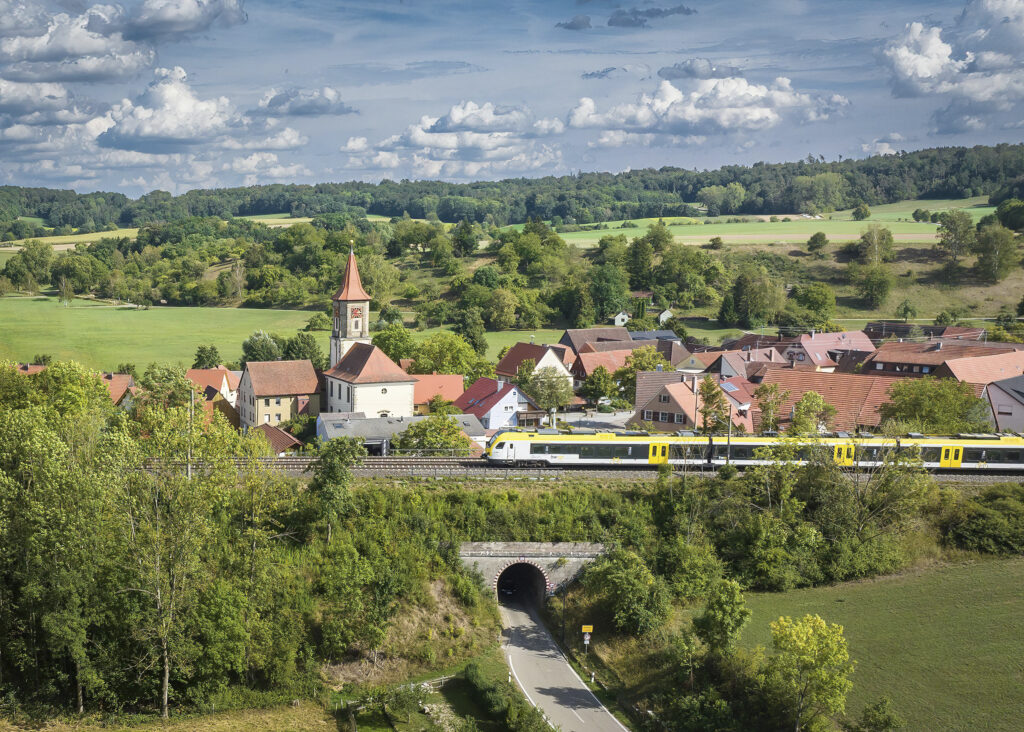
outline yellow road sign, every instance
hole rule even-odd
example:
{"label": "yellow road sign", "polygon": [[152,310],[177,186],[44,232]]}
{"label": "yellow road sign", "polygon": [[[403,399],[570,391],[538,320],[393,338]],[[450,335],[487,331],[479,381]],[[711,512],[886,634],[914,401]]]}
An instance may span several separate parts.
{"label": "yellow road sign", "polygon": [[593,625],[583,625],[582,628],[582,632],[585,633],[589,633],[593,632]]}

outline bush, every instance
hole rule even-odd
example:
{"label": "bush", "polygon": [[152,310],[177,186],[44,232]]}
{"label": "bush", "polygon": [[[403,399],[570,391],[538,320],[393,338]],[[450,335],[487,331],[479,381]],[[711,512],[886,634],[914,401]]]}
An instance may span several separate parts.
{"label": "bush", "polygon": [[946,521],[946,539],[962,549],[997,554],[1012,554],[1024,552],[1024,485],[999,485],[989,489],[976,498],[966,501],[953,516]]}

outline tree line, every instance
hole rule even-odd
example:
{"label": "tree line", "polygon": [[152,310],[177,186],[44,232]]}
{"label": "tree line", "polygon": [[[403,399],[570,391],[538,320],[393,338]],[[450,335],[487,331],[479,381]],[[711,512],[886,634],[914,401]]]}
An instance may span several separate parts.
{"label": "tree line", "polygon": [[716,213],[811,213],[918,198],[958,198],[989,194],[1009,198],[1020,188],[1019,171],[1024,168],[1024,145],[999,144],[994,146],[946,147],[829,162],[812,155],[798,162],[724,166],[711,172],[667,167],[618,173],[590,173],[459,184],[436,181],[383,180],[379,184],[359,182],[294,185],[284,184],[192,191],[176,196],[164,191],[153,191],[133,200],[119,193],[76,194],[72,191],[0,186],[0,221],[11,221],[20,216],[42,217],[51,226],[92,227],[95,231],[111,224],[131,226],[198,216],[228,217],[286,212],[299,217],[353,211],[398,218],[406,212],[414,218],[438,217],[443,222],[470,221],[500,225],[524,222],[532,218],[576,225],[623,219],[693,215],[692,203],[699,201]]}

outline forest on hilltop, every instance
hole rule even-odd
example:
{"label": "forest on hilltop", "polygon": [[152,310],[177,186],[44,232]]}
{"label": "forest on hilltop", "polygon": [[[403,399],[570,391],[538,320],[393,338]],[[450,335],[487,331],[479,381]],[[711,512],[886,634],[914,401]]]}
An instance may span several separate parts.
{"label": "forest on hilltop", "polygon": [[502,226],[535,218],[573,225],[633,218],[694,215],[697,200],[711,212],[758,214],[813,213],[920,198],[962,198],[1017,190],[1024,167],[1024,145],[1001,144],[996,146],[948,147],[830,162],[812,155],[798,162],[724,166],[711,172],[668,167],[613,173],[582,173],[564,176],[457,184],[438,181],[400,181],[325,183],[310,185],[280,184],[192,191],[176,196],[158,189],[133,200],[124,194],[107,192],[79,194],[69,190],[0,186],[0,224],[22,217],[40,218],[50,227],[98,230],[116,225],[133,226],[197,216],[229,217],[287,212],[297,217],[332,213],[362,213],[392,217],[406,213],[415,218],[438,218],[444,222],[471,221]]}

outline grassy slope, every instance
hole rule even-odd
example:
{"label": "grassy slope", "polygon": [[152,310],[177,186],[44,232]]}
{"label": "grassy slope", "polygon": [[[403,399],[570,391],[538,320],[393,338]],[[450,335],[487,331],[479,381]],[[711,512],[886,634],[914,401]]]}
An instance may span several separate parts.
{"label": "grassy slope", "polygon": [[1015,558],[931,569],[865,582],[776,594],[748,595],[748,603],[753,615],[741,641],[747,645],[771,643],[767,624],[779,615],[800,616],[811,612],[844,626],[852,657],[859,661],[848,706],[852,714],[884,694],[891,696],[911,729],[954,730],[1017,730],[1024,719],[1024,605],[1021,590],[1024,580],[1024,559]]}
{"label": "grassy slope", "polygon": [[[59,359],[74,359],[94,368],[108,370],[127,360],[141,366],[153,360],[191,365],[197,345],[211,343],[217,346],[224,359],[231,360],[240,357],[242,340],[258,329],[290,335],[302,327],[311,315],[309,311],[164,307],[141,310],[103,306],[75,300],[75,307],[63,308],[52,298],[40,299],[5,297],[0,299],[0,358],[24,361],[41,352],[49,353]],[[321,331],[318,335],[326,350],[328,334]]]}

